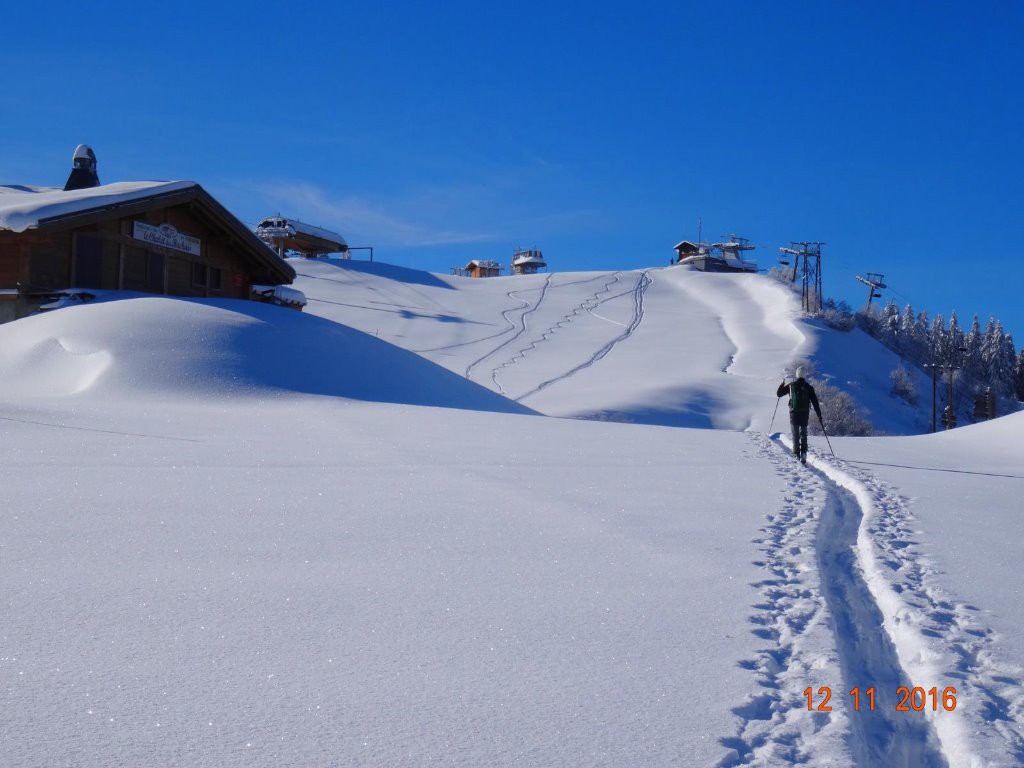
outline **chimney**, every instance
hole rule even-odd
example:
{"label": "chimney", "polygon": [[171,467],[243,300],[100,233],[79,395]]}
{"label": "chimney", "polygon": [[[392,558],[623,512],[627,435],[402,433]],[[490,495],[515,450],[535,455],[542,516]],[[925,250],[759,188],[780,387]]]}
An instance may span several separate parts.
{"label": "chimney", "polygon": [[88,146],[80,143],[73,154],[73,167],[64,188],[65,191],[89,188],[99,186],[100,182],[97,173],[97,162],[95,152]]}

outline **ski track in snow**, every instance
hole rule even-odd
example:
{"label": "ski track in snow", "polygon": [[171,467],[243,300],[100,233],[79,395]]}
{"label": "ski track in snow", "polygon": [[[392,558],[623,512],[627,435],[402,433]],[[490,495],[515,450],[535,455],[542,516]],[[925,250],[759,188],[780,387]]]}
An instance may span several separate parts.
{"label": "ski track in snow", "polygon": [[924,688],[952,686],[957,689],[957,710],[952,713],[926,711],[942,745],[942,750],[953,768],[981,766],[1018,766],[1024,764],[1024,670],[1000,660],[997,652],[998,634],[981,624],[979,608],[950,596],[938,583],[939,572],[916,543],[915,521],[907,500],[866,471],[830,457],[815,455],[808,459],[842,493],[858,505],[865,519],[857,539],[858,561],[885,626],[887,636],[912,684]]}
{"label": "ski track in snow", "polygon": [[[512,336],[484,355],[476,359],[467,366],[464,377],[472,380],[472,372],[474,368],[488,358],[492,356],[526,332],[527,328],[526,317],[540,308],[550,284],[553,274],[549,274],[540,290],[540,294],[535,304],[531,305],[514,294],[536,289],[525,289],[518,291],[511,291],[507,293],[508,297],[521,301],[524,306],[503,311],[502,316],[514,327],[518,326],[518,330]],[[519,317],[517,324],[510,320],[509,314],[520,309],[525,309]]]}
{"label": "ski track in snow", "polygon": [[[516,328],[516,324],[509,320],[505,313],[523,309],[523,305],[510,308],[501,314],[508,325],[499,332],[482,337],[466,341],[434,347],[409,350],[420,354],[434,352],[446,351],[479,343],[505,335]],[[602,274],[596,277],[556,284],[553,288],[561,288],[594,281],[602,278],[606,275]],[[505,294],[510,298],[514,298],[522,303],[522,300],[511,295],[523,291],[512,291]]]}
{"label": "ski track in snow", "polygon": [[828,756],[852,762],[846,743],[850,727],[845,712],[835,707],[832,712],[807,711],[803,691],[809,685],[823,685],[830,682],[822,676],[838,666],[826,602],[822,594],[816,560],[816,530],[826,495],[818,478],[796,468],[793,462],[773,447],[765,435],[750,433],[757,455],[773,463],[787,485],[781,506],[766,515],[766,523],[755,542],[763,555],[755,564],[767,571],[765,578],[753,584],[760,596],[750,620],[753,635],[766,642],[754,658],[741,661],[740,666],[756,672],[758,690],[732,710],[741,720],[735,735],[721,739],[721,743],[732,751],[719,763],[720,767],[814,763]]}
{"label": "ski track in snow", "polygon": [[[536,349],[541,342],[545,341],[558,330],[568,325],[582,312],[589,312],[596,306],[626,294],[618,294],[601,299],[601,294],[608,292],[614,284],[620,281],[620,272],[615,272],[610,280],[600,289],[581,303],[542,333],[526,347],[520,350],[504,363],[498,366],[492,371],[491,378],[498,391],[503,394],[508,394],[498,380],[498,375],[501,370],[508,367],[525,358],[529,351]],[[554,286],[558,288],[577,283],[567,283],[569,284]]]}
{"label": "ski track in snow", "polygon": [[[732,711],[741,719],[735,735],[720,740],[731,752],[718,766],[835,763],[861,766],[989,768],[1024,764],[1024,683],[1021,670],[998,661],[996,634],[979,624],[979,608],[951,599],[937,584],[936,573],[915,542],[914,521],[906,500],[866,472],[811,452],[808,467],[800,466],[778,439],[750,433],[756,449],[788,482],[781,509],[768,513],[759,538],[766,578],[754,584],[761,596],[750,619],[754,635],[767,642],[755,657],[739,664],[757,673],[758,690]],[[899,687],[956,687],[957,711],[895,712]],[[808,712],[803,690],[831,686],[833,712]],[[876,687],[876,711],[853,711],[848,691]]]}
{"label": "ski track in snow", "polygon": [[522,309],[523,300],[517,298],[510,295],[515,292],[509,292],[507,296],[521,302],[520,306],[508,308],[502,312],[502,317],[507,324],[505,328],[493,334],[467,341],[459,342],[440,346],[421,349],[409,349],[418,354],[422,354],[430,352],[437,352],[453,350],[462,347],[480,343],[485,341],[503,336],[516,328],[516,324],[507,318],[507,313]]}
{"label": "ski track in snow", "polygon": [[633,291],[634,310],[632,320],[622,333],[597,350],[589,359],[565,373],[547,380],[515,399],[519,402],[535,394],[551,385],[565,380],[600,361],[620,343],[631,337],[642,321],[644,316],[644,302],[646,291],[653,282],[648,270],[644,270],[639,277]]}
{"label": "ski track in snow", "polygon": [[824,596],[831,610],[843,683],[835,695],[842,696],[853,687],[877,689],[877,705],[875,711],[850,712],[851,744],[857,765],[866,768],[877,765],[912,768],[942,768],[948,765],[932,728],[922,712],[895,712],[895,698],[898,687],[912,687],[909,677],[901,666],[898,653],[883,627],[882,613],[862,575],[855,548],[863,514],[855,497],[819,472],[811,469],[828,493],[817,536],[818,561]]}

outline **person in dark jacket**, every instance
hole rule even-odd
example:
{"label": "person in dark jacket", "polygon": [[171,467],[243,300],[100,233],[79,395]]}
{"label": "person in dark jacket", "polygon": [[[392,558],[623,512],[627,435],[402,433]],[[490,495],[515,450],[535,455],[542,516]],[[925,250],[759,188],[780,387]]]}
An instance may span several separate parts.
{"label": "person in dark jacket", "polygon": [[805,464],[808,447],[807,432],[810,409],[813,406],[819,420],[822,421],[820,405],[813,386],[804,379],[802,367],[797,367],[796,372],[796,380],[788,385],[784,380],[777,390],[777,397],[781,398],[785,393],[790,395],[789,403],[791,424],[793,437],[793,453]]}

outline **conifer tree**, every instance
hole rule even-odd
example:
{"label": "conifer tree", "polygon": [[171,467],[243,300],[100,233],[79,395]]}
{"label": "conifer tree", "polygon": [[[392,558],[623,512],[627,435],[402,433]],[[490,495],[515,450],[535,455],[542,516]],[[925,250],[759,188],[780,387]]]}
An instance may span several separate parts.
{"label": "conifer tree", "polygon": [[986,386],[992,386],[995,391],[997,361],[1001,350],[1002,334],[1001,325],[997,324],[995,318],[990,316],[982,339],[980,352],[981,368],[981,377]]}
{"label": "conifer tree", "polygon": [[916,356],[915,362],[921,365],[929,361],[930,352],[929,333],[929,325],[928,316],[926,311],[921,311],[917,316],[914,326],[913,337],[913,344]]}
{"label": "conifer tree", "polygon": [[1016,354],[1014,342],[1011,333],[1005,333],[1002,337],[1000,349],[998,369],[998,391],[1005,396],[1015,398],[1016,394]]}
{"label": "conifer tree", "polygon": [[972,393],[977,392],[985,387],[981,384],[982,372],[981,355],[982,335],[978,316],[974,314],[971,326],[965,336],[963,345],[966,349],[962,354],[962,367],[964,379]]}
{"label": "conifer tree", "polygon": [[890,301],[883,309],[880,324],[881,341],[892,350],[898,353],[900,352],[900,315],[898,307],[894,302]]}
{"label": "conifer tree", "polygon": [[915,317],[913,309],[909,303],[904,308],[900,319],[899,330],[899,354],[912,362],[917,363],[919,356],[919,345],[915,335]]}
{"label": "conifer tree", "polygon": [[942,314],[937,314],[932,321],[928,336],[928,343],[930,358],[930,362],[944,364],[948,362],[948,348],[946,332],[944,320]]}

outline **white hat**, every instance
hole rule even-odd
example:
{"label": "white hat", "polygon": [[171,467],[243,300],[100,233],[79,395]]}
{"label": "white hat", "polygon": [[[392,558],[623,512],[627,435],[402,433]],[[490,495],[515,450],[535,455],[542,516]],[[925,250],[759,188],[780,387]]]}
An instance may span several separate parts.
{"label": "white hat", "polygon": [[795,371],[795,376],[798,380],[799,379],[804,377],[804,371],[803,366],[798,366]]}

